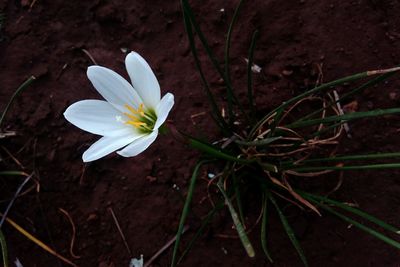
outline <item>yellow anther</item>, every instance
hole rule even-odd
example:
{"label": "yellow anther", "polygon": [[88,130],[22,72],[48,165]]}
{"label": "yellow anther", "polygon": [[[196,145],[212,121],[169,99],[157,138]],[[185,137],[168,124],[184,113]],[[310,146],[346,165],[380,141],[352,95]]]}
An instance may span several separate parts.
{"label": "yellow anther", "polygon": [[143,121],[143,117],[144,119],[146,115],[144,111],[144,103],[140,104],[138,108],[136,109],[130,105],[128,104],[126,104],[123,106],[129,110],[129,113],[127,112],[122,113],[130,119],[124,123],[134,126],[137,128],[144,128],[148,129],[148,125],[144,122]]}
{"label": "yellow anther", "polygon": [[140,119],[135,115],[134,115],[127,113],[122,113],[131,119],[132,120],[138,121]]}
{"label": "yellow anther", "polygon": [[143,122],[131,121],[126,121],[126,124],[128,124],[132,125],[136,127],[144,126],[147,124]]}

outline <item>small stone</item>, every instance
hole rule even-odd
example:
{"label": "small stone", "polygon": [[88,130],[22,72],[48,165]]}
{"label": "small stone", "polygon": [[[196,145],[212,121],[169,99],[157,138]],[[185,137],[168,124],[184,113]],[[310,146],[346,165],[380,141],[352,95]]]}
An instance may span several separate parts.
{"label": "small stone", "polygon": [[393,92],[389,93],[389,98],[392,100],[396,100],[397,96],[397,93],[396,92]]}
{"label": "small stone", "polygon": [[293,71],[292,70],[288,70],[286,69],[282,71],[282,74],[285,76],[289,76],[293,74]]}
{"label": "small stone", "polygon": [[94,213],[90,213],[92,214],[89,214],[88,218],[85,220],[88,222],[92,222],[97,220],[98,218],[97,214]]}
{"label": "small stone", "polygon": [[157,178],[153,176],[148,175],[147,177],[146,175],[146,180],[147,180],[152,183],[158,180],[157,179]]}

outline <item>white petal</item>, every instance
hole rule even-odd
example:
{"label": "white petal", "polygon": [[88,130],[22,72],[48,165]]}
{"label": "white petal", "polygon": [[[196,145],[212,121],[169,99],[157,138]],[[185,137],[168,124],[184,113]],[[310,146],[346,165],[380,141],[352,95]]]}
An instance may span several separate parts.
{"label": "white petal", "polygon": [[68,107],[63,116],[71,123],[77,127],[88,132],[104,136],[119,136],[137,132],[133,128],[127,125],[122,121],[117,119],[124,116],[110,104],[108,102],[99,100],[84,100],[75,103]]}
{"label": "white petal", "polygon": [[161,100],[158,104],[156,108],[157,120],[155,124],[154,129],[158,129],[165,121],[168,115],[174,104],[174,95],[170,93],[167,93]]}
{"label": "white petal", "polygon": [[105,156],[125,146],[137,139],[141,138],[141,135],[128,135],[121,137],[102,137],[88,148],[83,154],[82,158],[84,162],[88,162],[96,160]]}
{"label": "white petal", "polygon": [[131,157],[135,156],[139,154],[148,148],[155,140],[158,134],[158,130],[155,130],[150,134],[142,137],[136,140],[129,145],[127,146],[123,149],[119,151],[117,151],[118,154],[125,157]]}
{"label": "white petal", "polygon": [[101,95],[106,100],[116,108],[122,112],[127,111],[124,107],[125,104],[129,104],[136,108],[142,103],[142,99],[140,97],[128,81],[115,72],[107,68],[99,66],[90,66],[87,71],[87,75],[92,84]]}
{"label": "white petal", "polygon": [[160,87],[156,77],[148,64],[140,55],[135,52],[132,52],[127,55],[125,62],[126,68],[131,80],[133,86],[144,102],[144,105],[149,108],[155,108],[160,100]]}

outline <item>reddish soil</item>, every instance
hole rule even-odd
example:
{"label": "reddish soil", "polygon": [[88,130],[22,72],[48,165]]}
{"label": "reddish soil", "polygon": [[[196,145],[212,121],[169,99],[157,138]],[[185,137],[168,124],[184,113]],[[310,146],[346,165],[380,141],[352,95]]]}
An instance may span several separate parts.
{"label": "reddish soil", "polygon": [[[80,156],[97,137],[82,131],[69,124],[62,115],[67,106],[78,100],[99,97],[86,77],[86,68],[93,63],[81,49],[86,49],[99,64],[113,69],[125,76],[123,48],[139,52],[153,67],[164,92],[175,93],[176,104],[170,117],[178,129],[214,140],[220,138],[215,127],[210,125],[209,109],[189,48],[178,1],[56,1],[1,1],[0,10],[7,16],[0,38],[0,111],[4,108],[9,98],[18,86],[31,75],[39,77],[15,102],[3,125],[6,130],[17,131],[17,136],[0,140],[1,147],[7,149],[22,165],[17,165],[4,150],[0,149],[1,170],[22,169],[27,172],[34,171],[40,184],[40,192],[32,191],[17,200],[8,216],[70,260],[71,224],[59,209],[67,210],[76,227],[75,252],[81,258],[72,260],[80,266],[127,266],[130,258],[108,208],[115,212],[133,255],[137,257],[142,253],[147,260],[175,235],[190,175],[198,156],[197,152],[186,148],[169,136],[161,136],[146,152],[135,158],[126,159],[113,155],[84,166]],[[361,71],[393,66],[400,63],[400,2],[387,0],[327,1],[305,0],[271,1],[254,0],[245,2],[232,38],[232,73],[236,88],[245,87],[245,62],[252,32],[259,28],[260,37],[255,54],[255,62],[264,69],[255,78],[257,102],[266,111],[300,91],[312,76],[310,65],[323,64],[324,82]],[[400,255],[398,251],[328,214],[320,218],[310,213],[287,210],[311,266],[400,266]],[[390,223],[399,226],[400,186],[399,171],[345,172],[345,182],[334,198],[355,203],[363,209]],[[257,254],[254,259],[248,258],[238,240],[217,237],[217,233],[232,226],[227,212],[221,212],[180,266],[269,266],[260,248],[258,227],[250,234]],[[364,153],[374,151],[398,151],[400,120],[390,117],[384,120],[359,121],[351,124],[353,139],[344,139],[339,149],[348,153]],[[193,7],[212,47],[221,59],[226,31],[237,1],[206,1],[193,2]],[[6,223],[3,228],[8,244],[11,261],[18,257],[24,266],[65,266],[62,262],[36,246]],[[391,79],[377,88],[369,89],[357,98],[360,110],[397,106],[400,102],[399,79]],[[277,266],[301,266],[301,262],[274,214],[272,214],[269,247]],[[185,244],[199,224],[198,217],[204,216],[210,205],[201,199],[206,196],[205,183],[200,179],[194,202],[194,214],[189,219],[190,228],[184,239]],[[2,176],[0,180],[0,205],[2,212],[22,179]],[[153,266],[168,266],[172,255],[170,248],[154,262]],[[206,68],[213,89],[223,91],[216,75],[210,68]],[[319,192],[328,187],[322,177],[315,187]],[[201,53],[205,67],[211,65]]]}

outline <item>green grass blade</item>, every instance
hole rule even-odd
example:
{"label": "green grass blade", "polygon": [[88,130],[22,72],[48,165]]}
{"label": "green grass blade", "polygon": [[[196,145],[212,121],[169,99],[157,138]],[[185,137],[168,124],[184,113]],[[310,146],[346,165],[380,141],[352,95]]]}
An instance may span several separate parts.
{"label": "green grass blade", "polygon": [[226,78],[222,69],[219,63],[211,49],[205,37],[198,24],[196,20],[193,12],[188,0],[181,0],[182,7],[184,12],[187,16],[187,17],[193,26],[204,48],[214,67],[220,75],[224,80],[225,84],[226,82]]}
{"label": "green grass blade", "polygon": [[254,162],[254,160],[241,159],[226,153],[220,149],[214,146],[196,139],[191,137],[188,137],[188,141],[189,145],[205,153],[210,156],[214,157],[218,159],[228,160],[229,161],[247,164]]}
{"label": "green grass blade", "polygon": [[212,218],[213,218],[217,211],[221,210],[224,206],[224,202],[221,201],[209,212],[203,220],[201,225],[195,235],[188,244],[186,248],[182,253],[181,256],[177,262],[177,264],[178,266],[183,259],[188,253],[191,249],[196,241],[200,236],[202,234],[206,227],[210,222]]}
{"label": "green grass blade", "polygon": [[[211,91],[208,83],[204,75],[197,52],[195,45],[194,37],[192,29],[192,25],[189,18],[187,13],[183,7],[183,13],[185,29],[187,33],[189,41],[190,48],[195,62],[196,67],[200,75],[201,80],[203,84],[203,88],[205,92],[209,102],[211,106],[213,117],[215,121],[220,128],[226,134],[229,128],[225,121],[220,112],[217,104],[213,95]],[[185,0],[182,0],[181,4],[184,5]]]}
{"label": "green grass blade", "polygon": [[256,162],[266,170],[268,171],[277,172],[278,170],[277,166],[276,166],[272,164],[263,162],[259,162],[258,163],[256,159],[244,159],[233,156],[212,145],[206,143],[191,137],[187,136],[187,140],[189,145],[205,153],[209,156],[211,156],[217,159],[221,159],[233,162],[244,164],[249,164],[254,163]]}
{"label": "green grass blade", "polygon": [[390,109],[381,109],[364,112],[358,112],[348,113],[343,115],[331,116],[324,118],[307,120],[303,121],[298,121],[285,126],[286,127],[292,129],[303,127],[311,126],[321,124],[327,123],[342,122],[346,122],[351,120],[365,118],[381,116],[387,115],[396,114],[400,113],[400,108],[392,108]]}
{"label": "green grass blade", "polygon": [[233,88],[232,90],[231,84],[227,79],[227,78],[224,72],[220,66],[220,64],[211,49],[206,39],[197,22],[191,7],[188,1],[189,0],[181,0],[182,7],[184,12],[185,15],[186,13],[187,18],[191,23],[198,36],[200,41],[204,48],[208,56],[212,63],[212,64],[223,80],[225,85],[227,86],[227,90],[231,92],[232,100],[233,101],[238,104],[239,107],[242,113],[246,116],[246,114],[243,109],[236,97],[233,93]]}
{"label": "green grass blade", "polygon": [[247,254],[250,258],[255,256],[255,252],[253,247],[240,220],[238,215],[233,206],[228,196],[223,187],[222,180],[218,181],[217,185],[220,191],[225,199],[225,203],[228,207],[229,211],[230,211],[233,222],[238,233],[240,239],[245,249]]}
{"label": "green grass blade", "polygon": [[28,174],[22,171],[0,171],[0,177],[1,175],[14,176],[28,176]]}
{"label": "green grass blade", "polygon": [[225,69],[225,74],[227,86],[227,93],[228,111],[230,122],[232,125],[233,123],[234,116],[233,107],[233,100],[234,98],[238,99],[234,96],[233,88],[230,75],[230,57],[229,53],[230,51],[231,37],[233,30],[235,24],[240,10],[242,6],[244,0],[240,0],[239,3],[236,8],[234,13],[230,24],[228,30],[225,47],[225,65],[224,63]]}
{"label": "green grass blade", "polygon": [[[290,99],[271,111],[253,127],[249,135],[249,138],[253,138],[255,132],[259,127],[260,125],[264,124],[269,117],[273,114],[280,110],[283,110],[289,106],[306,97],[316,93],[331,89],[335,86],[341,85],[341,84],[353,82],[370,76],[383,73],[381,72],[371,71],[367,71],[348,76],[326,83],[305,92],[297,96]],[[385,71],[388,73],[394,73],[398,69],[394,70],[390,69]]]}
{"label": "green grass blade", "polygon": [[400,168],[400,163],[389,163],[385,164],[378,164],[362,165],[340,166],[319,166],[295,167],[296,168],[288,167],[283,167],[284,169],[299,172],[311,172],[329,170],[341,171],[356,170],[366,170],[387,169],[395,169]]}
{"label": "green grass blade", "polygon": [[355,208],[352,207],[346,204],[333,200],[329,198],[317,195],[304,192],[298,192],[300,195],[307,199],[311,201],[310,197],[311,198],[317,201],[324,202],[331,205],[335,206],[349,212],[359,216],[366,220],[367,220],[381,227],[386,230],[393,232],[397,234],[400,234],[400,229],[381,220],[359,209]]}
{"label": "green grass blade", "polygon": [[238,208],[239,214],[240,219],[244,227],[245,228],[246,228],[245,223],[243,208],[241,190],[241,188],[239,184],[239,180],[235,172],[233,171],[232,173],[233,183],[235,194],[236,203]]}
{"label": "green grass blade", "polygon": [[267,208],[268,204],[268,199],[266,195],[264,195],[263,206],[262,222],[261,225],[261,243],[263,251],[266,256],[271,263],[273,263],[272,257],[270,255],[267,244],[267,230],[268,212]]}
{"label": "green grass blade", "polygon": [[253,94],[253,81],[252,77],[253,77],[252,73],[252,69],[254,53],[255,48],[257,39],[258,37],[258,30],[257,30],[253,33],[248,55],[247,75],[248,99],[251,112],[251,117],[255,119],[256,111],[256,107]]}
{"label": "green grass blade", "polygon": [[323,108],[321,108],[299,119],[298,121],[301,121],[306,120],[323,111],[338,103],[343,101],[354,95],[354,94],[362,92],[365,89],[373,86],[387,79],[391,76],[395,74],[397,72],[390,72],[381,75],[370,80],[356,88],[344,94],[337,100],[333,101]]}
{"label": "green grass blade", "polygon": [[[395,152],[391,153],[383,153],[367,154],[359,155],[339,156],[335,156],[327,158],[319,158],[303,160],[301,163],[302,164],[312,163],[317,162],[335,162],[339,161],[339,162],[343,161],[358,160],[377,159],[396,158],[400,157],[400,152]],[[284,162],[281,164],[286,165],[284,164],[289,164],[292,162]]]}
{"label": "green grass blade", "polygon": [[277,211],[283,226],[290,240],[295,248],[301,259],[305,267],[309,266],[308,265],[308,263],[303,251],[294,233],[287,220],[285,216],[279,207],[275,199],[272,195],[269,195],[269,198],[272,203],[276,209]]}
{"label": "green grass blade", "polygon": [[195,188],[195,184],[198,174],[199,170],[201,166],[210,161],[200,161],[195,167],[193,172],[192,175],[190,182],[186,199],[180,220],[180,221],[176,237],[175,245],[174,246],[172,260],[171,265],[172,267],[176,266],[177,254],[181,238],[182,233],[184,229],[184,225],[190,209],[190,205],[193,197],[193,193]]}
{"label": "green grass blade", "polygon": [[238,145],[251,146],[266,146],[273,142],[282,138],[281,136],[277,136],[279,137],[275,137],[265,138],[260,140],[252,141],[244,141],[236,140],[235,143],[240,144]]}
{"label": "green grass blade", "polygon": [[400,243],[384,235],[369,227],[365,226],[365,225],[350,218],[344,215],[325,205],[324,205],[312,198],[309,198],[309,200],[329,212],[340,218],[348,223],[349,223],[360,229],[365,232],[392,246],[398,249],[400,249]]}
{"label": "green grass blade", "polygon": [[21,84],[18,88],[14,93],[10,99],[4,110],[1,115],[0,120],[0,128],[7,113],[13,102],[17,96],[33,82],[36,78],[34,76],[30,76],[22,85]]}
{"label": "green grass blade", "polygon": [[3,264],[4,267],[8,267],[8,253],[6,241],[2,231],[0,229],[0,245],[2,254]]}

